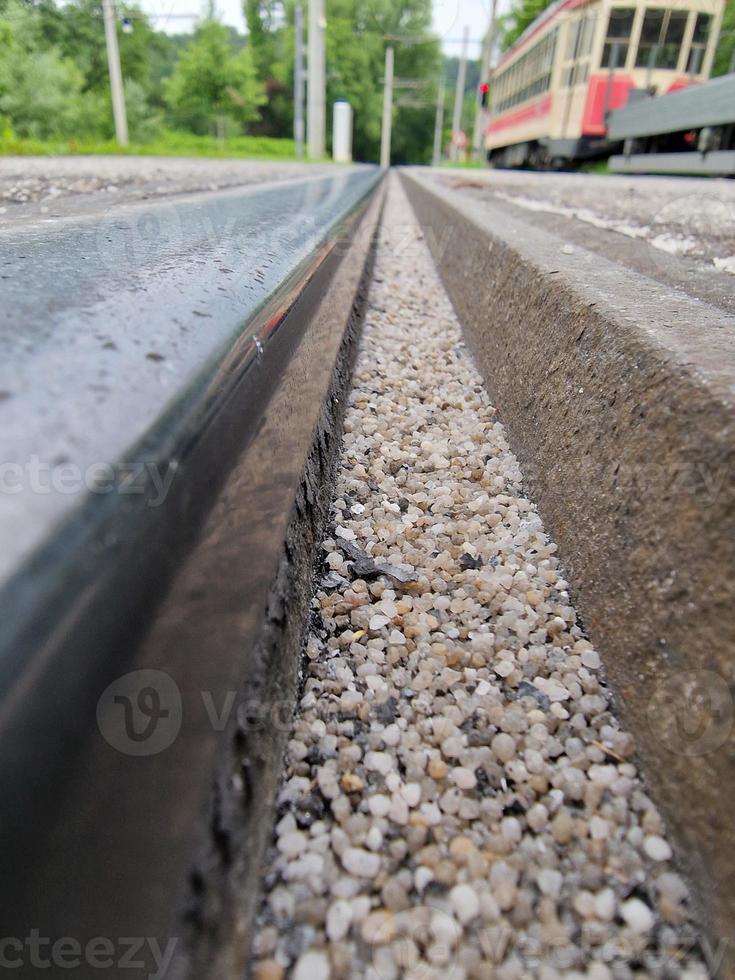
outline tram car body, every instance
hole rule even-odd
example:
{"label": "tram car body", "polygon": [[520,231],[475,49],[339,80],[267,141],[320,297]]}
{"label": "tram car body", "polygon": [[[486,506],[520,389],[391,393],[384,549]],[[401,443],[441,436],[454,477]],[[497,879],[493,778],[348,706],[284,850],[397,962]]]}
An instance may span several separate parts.
{"label": "tram car body", "polygon": [[615,147],[608,137],[608,113],[647,96],[671,92],[709,79],[726,0],[557,0],[527,28],[492,71],[490,83],[490,110],[484,133],[484,146],[489,165],[505,167],[530,166],[560,168],[571,163],[608,156]]}

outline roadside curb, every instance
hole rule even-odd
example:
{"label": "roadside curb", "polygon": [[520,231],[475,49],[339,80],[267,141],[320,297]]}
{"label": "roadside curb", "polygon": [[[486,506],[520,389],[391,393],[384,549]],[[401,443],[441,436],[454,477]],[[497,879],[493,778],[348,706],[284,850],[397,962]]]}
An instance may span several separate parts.
{"label": "roadside curb", "polygon": [[602,650],[609,675],[627,721],[634,733],[645,774],[678,840],[681,861],[690,876],[710,938],[731,959],[735,953],[727,944],[735,914],[735,849],[731,815],[735,807],[735,737],[733,721],[733,682],[735,671],[735,325],[733,316],[580,249],[564,249],[564,243],[496,206],[482,204],[409,169],[402,172],[403,182],[491,395],[496,400],[533,497],[555,539],[588,632]]}

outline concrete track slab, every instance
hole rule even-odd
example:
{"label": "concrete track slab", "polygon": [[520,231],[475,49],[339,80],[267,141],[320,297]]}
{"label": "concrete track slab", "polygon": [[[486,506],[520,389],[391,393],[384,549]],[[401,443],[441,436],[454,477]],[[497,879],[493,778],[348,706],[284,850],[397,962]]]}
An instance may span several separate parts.
{"label": "concrete track slab", "polygon": [[574,585],[580,613],[593,641],[601,647],[628,723],[639,735],[639,750],[648,775],[677,835],[715,943],[730,935],[735,908],[732,812],[735,805],[733,694],[735,672],[735,319],[724,304],[706,303],[615,258],[569,244],[526,213],[524,221],[505,203],[479,199],[425,171],[408,171],[404,179],[432,252],[519,459]]}
{"label": "concrete track slab", "polygon": [[[667,257],[679,257],[689,274],[700,273],[696,282],[703,284],[710,280],[713,290],[719,277],[716,272],[735,272],[735,183],[725,179],[710,179],[584,174],[557,174],[491,170],[441,170],[430,174],[443,185],[455,188],[479,200],[510,204],[524,212],[527,220],[563,236],[588,233],[590,241],[594,241],[593,230],[602,233],[603,251],[649,275],[657,262],[665,269]],[[722,293],[735,294],[735,283],[728,279],[719,286]],[[643,249],[632,247],[635,243],[649,246],[648,268],[644,268]]]}

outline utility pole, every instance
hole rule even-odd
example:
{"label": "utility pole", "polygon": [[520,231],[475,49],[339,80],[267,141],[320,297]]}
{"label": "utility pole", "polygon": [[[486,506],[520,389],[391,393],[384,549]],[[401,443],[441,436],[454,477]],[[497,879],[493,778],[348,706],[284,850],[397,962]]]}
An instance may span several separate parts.
{"label": "utility pole", "polygon": [[125,102],[120,61],[114,0],[102,0],[103,14],[107,56],[109,72],[116,139],[120,146],[128,146],[128,133]]}
{"label": "utility pole", "polygon": [[303,157],[304,149],[304,82],[303,33],[303,10],[301,6],[297,6],[294,11],[295,41],[294,88],[294,138],[297,157]]}
{"label": "utility pole", "polygon": [[390,46],[386,48],[385,57],[384,86],[383,111],[382,122],[380,164],[382,168],[388,168],[390,164],[393,96],[394,49]]}
{"label": "utility pole", "polygon": [[325,33],[326,25],[324,0],[308,0],[308,24],[307,127],[308,157],[314,160],[324,159],[326,148],[325,129],[326,107],[326,68]]}
{"label": "utility pole", "polygon": [[451,153],[453,161],[457,159],[457,148],[454,142],[456,134],[460,128],[466,76],[467,52],[469,33],[469,26],[465,25],[463,32],[462,46],[456,86],[452,125],[452,149]]}
{"label": "utility pole", "polygon": [[[497,0],[492,0],[489,26],[483,42],[480,69],[480,85],[489,83],[491,71],[491,64],[495,39],[495,32],[497,8]],[[478,98],[476,102],[474,127],[472,143],[473,153],[476,156],[480,150],[485,113]]]}
{"label": "utility pole", "polygon": [[432,166],[438,166],[441,161],[442,140],[444,113],[445,87],[445,82],[443,74],[440,78],[438,86],[436,110],[432,162]]}

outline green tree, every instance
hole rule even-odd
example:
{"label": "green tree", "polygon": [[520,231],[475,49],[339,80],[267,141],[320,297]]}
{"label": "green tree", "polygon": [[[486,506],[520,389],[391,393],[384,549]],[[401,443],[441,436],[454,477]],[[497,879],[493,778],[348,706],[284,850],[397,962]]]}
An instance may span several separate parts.
{"label": "green tree", "polygon": [[326,41],[327,79],[327,103],[330,107],[337,99],[346,100],[352,105],[354,117],[353,153],[358,160],[377,160],[380,135],[382,98],[381,76],[383,72],[384,44],[379,32],[371,28],[371,24],[362,20],[358,4],[351,0],[332,0],[329,10]]}
{"label": "green tree", "polygon": [[[394,162],[426,162],[431,156],[436,85],[441,69],[441,58],[438,40],[431,34],[431,0],[367,0],[330,0],[327,33],[328,104],[342,97],[352,104],[355,119],[354,152],[357,159],[377,160],[379,156],[385,48],[394,38],[396,79],[392,141],[392,158]],[[412,88],[402,88],[402,82],[409,82]]]}
{"label": "green tree", "polygon": [[[40,0],[36,6],[43,40],[58,49],[64,57],[72,59],[83,74],[85,90],[103,92],[109,85],[101,0],[74,0],[58,5],[52,0]],[[146,16],[136,4],[123,2],[116,5],[119,20],[127,17],[132,28],[129,32],[117,31],[124,78],[140,86],[148,97],[153,96],[152,67],[156,59],[172,46],[165,34],[154,30]]]}
{"label": "green tree", "polygon": [[294,0],[244,0],[244,11],[248,32],[248,41],[259,78],[264,82],[266,100],[261,108],[260,117],[252,126],[251,131],[257,135],[278,136],[291,136],[293,129],[293,116]]}
{"label": "green tree", "polygon": [[735,55],[735,0],[728,0],[726,5],[712,74],[716,76],[727,74],[731,69]]}
{"label": "green tree", "polygon": [[37,13],[17,0],[6,0],[0,18],[0,116],[8,120],[17,135],[41,139],[71,135],[95,135],[99,132],[101,107],[98,100],[85,95],[83,75],[74,63],[53,46],[45,45]]}
{"label": "green tree", "polygon": [[[88,105],[96,105],[97,123],[89,134],[108,138],[113,135],[108,72],[101,2],[97,0],[75,0],[59,5],[52,0],[36,0],[32,8],[38,17],[41,46],[51,46],[81,72],[83,92],[89,96]],[[142,141],[155,136],[160,129],[164,108],[162,79],[173,70],[177,52],[175,41],[155,30],[136,3],[117,3],[118,18],[128,18],[132,30],[118,33],[122,69],[124,78],[129,129],[132,139]]]}
{"label": "green tree", "polygon": [[265,80],[271,77],[274,65],[280,60],[283,53],[283,37],[287,16],[285,5],[281,0],[244,0],[244,11],[250,45],[255,66],[260,78]]}
{"label": "green tree", "polygon": [[[396,75],[399,81],[405,79],[412,84],[421,83],[419,88],[403,90],[404,94],[397,99],[398,104],[394,117],[394,132],[392,142],[392,159],[394,163],[427,163],[431,159],[437,87],[438,80],[443,69],[443,60],[439,42],[432,32],[432,6],[430,0],[405,0],[397,5],[381,0],[382,15],[378,20],[378,26],[383,28],[385,34],[407,39],[414,43],[397,43],[395,57]],[[416,95],[415,102],[411,93]]]}
{"label": "green tree", "polygon": [[191,131],[203,134],[210,132],[215,124],[222,129],[228,120],[242,126],[258,118],[258,111],[264,100],[263,86],[258,80],[249,47],[233,54],[230,33],[226,27],[211,18],[198,25],[192,40],[182,52],[172,75],[166,84],[166,97],[176,120]]}
{"label": "green tree", "polygon": [[[333,102],[343,98],[351,103],[354,113],[353,153],[356,159],[378,160],[380,138],[384,60],[387,35],[402,38],[396,43],[396,77],[426,82],[424,87],[411,93],[410,104],[404,105],[408,93],[396,89],[393,135],[393,157],[396,162],[426,160],[430,156],[433,128],[433,103],[440,66],[439,44],[431,32],[431,0],[329,0],[327,7],[327,103],[329,116]],[[244,0],[244,9],[254,56],[268,92],[268,102],[255,129],[274,135],[291,135],[293,114],[294,12],[297,0]],[[306,13],[306,0],[300,3]]]}
{"label": "green tree", "polygon": [[499,46],[502,51],[507,50],[523,33],[526,29],[554,0],[513,0],[509,11],[498,19],[498,28]]}

